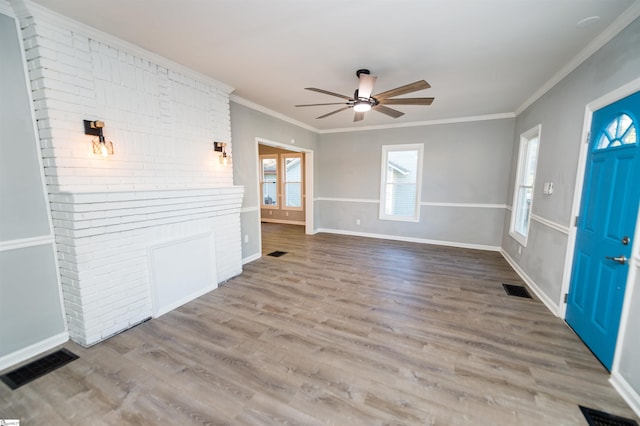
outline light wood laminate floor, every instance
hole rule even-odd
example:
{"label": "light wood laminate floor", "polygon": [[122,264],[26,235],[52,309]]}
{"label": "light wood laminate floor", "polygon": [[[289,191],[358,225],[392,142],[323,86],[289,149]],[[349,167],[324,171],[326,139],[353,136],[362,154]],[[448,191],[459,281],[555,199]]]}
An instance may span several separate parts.
{"label": "light wood laminate floor", "polygon": [[171,312],[87,349],[72,343],[64,344],[81,358],[13,392],[0,383],[0,418],[20,418],[23,425],[84,425],[300,424],[370,425],[386,424],[447,425],[587,425],[577,405],[585,405],[626,417],[637,418],[608,382],[608,373],[566,325],[550,313],[540,301],[505,296],[501,282],[521,283],[518,277],[498,253],[326,234],[305,236],[302,226],[263,224],[263,254],[279,249],[289,253],[279,258],[265,256],[245,266],[243,274],[210,293]]}

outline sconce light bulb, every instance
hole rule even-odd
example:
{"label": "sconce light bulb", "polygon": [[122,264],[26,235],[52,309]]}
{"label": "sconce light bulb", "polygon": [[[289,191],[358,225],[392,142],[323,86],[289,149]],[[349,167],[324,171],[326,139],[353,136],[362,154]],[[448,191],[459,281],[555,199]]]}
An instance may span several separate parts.
{"label": "sconce light bulb", "polygon": [[93,154],[98,155],[105,157],[114,154],[113,144],[111,141],[107,141],[104,136],[103,133],[104,122],[100,121],[92,121],[84,120],[84,126],[85,134],[95,136],[92,140],[92,150]]}

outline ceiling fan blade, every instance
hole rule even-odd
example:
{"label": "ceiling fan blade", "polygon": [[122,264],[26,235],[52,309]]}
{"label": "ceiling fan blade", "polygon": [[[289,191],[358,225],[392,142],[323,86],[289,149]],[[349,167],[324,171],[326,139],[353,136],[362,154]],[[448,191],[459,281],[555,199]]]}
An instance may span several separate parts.
{"label": "ceiling fan blade", "polygon": [[360,121],[364,119],[364,112],[355,112],[354,117],[354,122]]}
{"label": "ceiling fan blade", "polygon": [[390,105],[431,105],[435,98],[431,97],[426,98],[406,98],[384,99],[379,101],[379,104]]}
{"label": "ceiling fan blade", "polygon": [[362,73],[359,77],[358,97],[367,98],[371,97],[372,92],[376,81],[377,77]]}
{"label": "ceiling fan blade", "polygon": [[385,99],[417,91],[426,89],[431,87],[425,80],[421,80],[409,84],[374,95],[375,98],[379,100]]}
{"label": "ceiling fan blade", "polygon": [[351,107],[347,106],[323,115],[315,118],[318,119],[324,118],[326,117],[337,113],[350,108]]}
{"label": "ceiling fan blade", "polygon": [[394,118],[397,118],[405,114],[401,112],[391,108],[386,107],[382,105],[379,104],[371,108],[374,110],[390,116]]}
{"label": "ceiling fan blade", "polygon": [[342,102],[339,102],[335,103],[323,103],[311,104],[293,105],[296,107],[318,106],[331,105],[349,105],[349,103]]}
{"label": "ceiling fan blade", "polygon": [[321,89],[315,88],[305,88],[305,90],[308,90],[317,92],[329,95],[338,97],[349,100],[352,100],[352,98],[347,96],[332,92]]}

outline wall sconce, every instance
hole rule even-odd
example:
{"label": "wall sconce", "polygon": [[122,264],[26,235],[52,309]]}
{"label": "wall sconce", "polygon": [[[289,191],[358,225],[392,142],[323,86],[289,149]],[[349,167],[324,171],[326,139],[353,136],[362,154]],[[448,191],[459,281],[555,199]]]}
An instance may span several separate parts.
{"label": "wall sconce", "polygon": [[114,153],[113,143],[110,141],[106,141],[103,133],[104,121],[94,121],[84,120],[84,130],[85,134],[92,135],[97,137],[92,140],[92,146],[94,154],[99,154],[103,156],[113,155]]}
{"label": "wall sconce", "polygon": [[231,155],[226,152],[226,149],[227,143],[223,142],[215,142],[214,140],[214,151],[219,152],[221,152],[219,159],[220,163],[226,166],[227,164],[231,164],[232,160]]}

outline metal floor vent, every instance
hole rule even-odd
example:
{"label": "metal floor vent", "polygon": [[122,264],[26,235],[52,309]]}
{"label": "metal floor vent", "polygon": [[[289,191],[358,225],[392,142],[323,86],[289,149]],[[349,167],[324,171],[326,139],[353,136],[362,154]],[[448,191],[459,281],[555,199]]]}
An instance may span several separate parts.
{"label": "metal floor vent", "polygon": [[18,388],[63,366],[78,358],[79,357],[66,349],[61,349],[3,375],[0,375],[0,380],[13,390]]}
{"label": "metal floor vent", "polygon": [[276,257],[280,257],[286,254],[287,254],[287,252],[281,251],[275,251],[270,253],[269,252],[268,256]]}
{"label": "metal floor vent", "polygon": [[505,291],[508,295],[513,296],[532,299],[532,297],[524,286],[509,284],[504,283],[502,284],[503,286]]}
{"label": "metal floor vent", "polygon": [[638,426],[638,423],[634,420],[624,418],[590,408],[579,406],[580,409],[588,422],[589,426]]}

